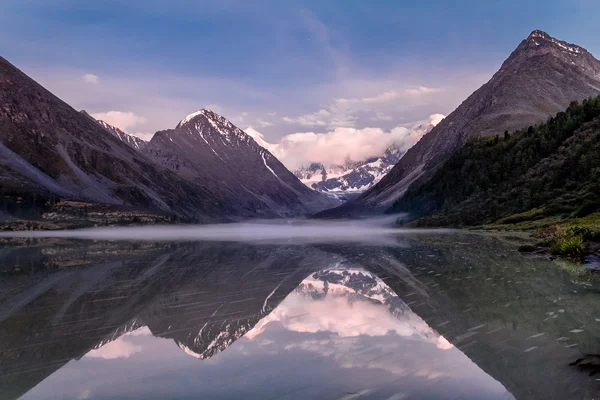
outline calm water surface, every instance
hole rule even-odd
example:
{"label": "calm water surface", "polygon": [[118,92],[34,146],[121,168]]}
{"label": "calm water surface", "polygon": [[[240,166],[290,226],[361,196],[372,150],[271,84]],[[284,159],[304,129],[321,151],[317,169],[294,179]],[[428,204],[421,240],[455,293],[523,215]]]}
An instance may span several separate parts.
{"label": "calm water surface", "polygon": [[307,241],[284,238],[253,241],[98,241],[74,239],[34,239],[12,241],[0,250],[0,398],[5,399],[427,399],[599,399],[600,372],[568,365],[584,355],[600,354],[600,286],[596,275],[542,259],[521,256],[510,239],[471,234],[432,233],[387,235],[384,241],[348,239],[333,244],[322,238]]}

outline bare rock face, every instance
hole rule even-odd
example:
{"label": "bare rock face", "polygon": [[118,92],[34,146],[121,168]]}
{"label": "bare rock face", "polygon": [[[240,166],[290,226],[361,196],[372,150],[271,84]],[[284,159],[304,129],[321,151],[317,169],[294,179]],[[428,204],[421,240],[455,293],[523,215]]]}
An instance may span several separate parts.
{"label": "bare rock face", "polygon": [[600,62],[584,48],[558,40],[541,31],[536,30],[523,40],[489,81],[467,98],[460,106],[420,140],[379,183],[359,197],[335,209],[322,213],[322,217],[340,217],[386,209],[405,192],[408,187],[418,179],[425,178],[443,164],[446,159],[473,137],[494,135],[543,122],[550,116],[567,108],[571,101],[583,99],[600,94]]}
{"label": "bare rock face", "polygon": [[332,199],[305,186],[274,156],[243,131],[221,116],[209,110],[203,109],[187,116],[174,129],[158,132],[143,150],[144,154],[159,164],[175,172],[186,179],[209,188],[219,188],[229,193],[243,209],[263,217],[304,215],[319,211],[337,204],[336,200]]}
{"label": "bare rock face", "polygon": [[[98,123],[110,133],[134,149],[139,151],[143,149],[147,145],[147,141],[144,140],[136,136],[127,133],[123,131],[117,127],[113,126],[102,120],[98,120],[94,119]],[[82,109],[81,113],[93,119],[86,111]]]}
{"label": "bare rock face", "polygon": [[78,112],[49,92],[4,59],[0,57],[0,166],[0,182],[3,189],[56,196],[66,199],[158,210],[200,219],[209,219],[214,215],[227,215],[212,205],[212,200],[219,197],[219,193],[212,192],[184,180],[165,168],[158,166],[111,134],[107,130],[87,116]]}
{"label": "bare rock face", "polygon": [[[334,205],[327,198],[305,187],[271,155],[252,140],[234,129],[228,142],[223,135],[223,145],[228,144],[230,152],[215,156],[212,150],[222,150],[218,146],[194,153],[190,152],[185,132],[191,132],[191,125],[182,123],[175,131],[182,134],[180,139],[162,132],[155,136],[146,155],[136,150],[136,145],[125,140],[116,132],[69,106],[0,56],[0,194],[11,196],[27,196],[35,198],[49,196],[58,198],[160,211],[200,221],[227,220],[262,216],[295,215],[317,211]],[[175,152],[170,151],[177,142],[184,148],[179,162],[175,160]],[[190,174],[186,167],[195,163],[200,169],[197,175]],[[212,159],[194,160],[205,156],[212,153]]]}

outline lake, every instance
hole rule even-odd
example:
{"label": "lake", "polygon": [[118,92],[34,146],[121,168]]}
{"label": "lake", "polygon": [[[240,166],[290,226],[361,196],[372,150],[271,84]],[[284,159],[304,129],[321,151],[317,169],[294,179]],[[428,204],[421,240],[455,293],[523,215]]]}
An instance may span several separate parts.
{"label": "lake", "polygon": [[103,228],[99,230],[21,233],[17,239],[5,232],[0,253],[0,399],[396,399],[593,399],[600,393],[600,375],[595,369],[569,365],[583,356],[600,354],[600,282],[596,274],[538,256],[524,256],[516,250],[522,238],[454,231],[400,230],[369,222],[339,223],[289,222],[192,227]]}

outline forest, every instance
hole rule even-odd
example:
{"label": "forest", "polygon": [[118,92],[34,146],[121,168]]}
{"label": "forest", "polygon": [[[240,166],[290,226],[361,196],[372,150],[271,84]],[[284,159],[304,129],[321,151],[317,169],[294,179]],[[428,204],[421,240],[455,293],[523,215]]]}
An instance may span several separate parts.
{"label": "forest", "polygon": [[413,223],[420,226],[476,226],[497,222],[510,223],[556,215],[582,217],[600,209],[600,96],[579,102],[572,102],[568,108],[540,125],[511,133],[505,131],[503,135],[475,138],[454,154],[428,179],[415,182],[403,197],[393,204],[389,212],[408,212],[418,220]]}

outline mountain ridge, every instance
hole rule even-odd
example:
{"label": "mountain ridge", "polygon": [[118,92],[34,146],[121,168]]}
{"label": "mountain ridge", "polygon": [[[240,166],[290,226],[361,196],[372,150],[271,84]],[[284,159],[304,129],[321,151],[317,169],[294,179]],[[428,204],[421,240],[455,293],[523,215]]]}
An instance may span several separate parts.
{"label": "mountain ridge", "polygon": [[306,187],[269,151],[257,143],[254,139],[225,118],[210,110],[202,109],[185,117],[172,129],[157,132],[142,152],[157,163],[196,183],[226,191],[241,204],[242,210],[256,210],[257,216],[272,217],[285,217],[309,214],[330,207],[338,202]]}
{"label": "mountain ridge", "polygon": [[489,81],[474,92],[449,115],[417,143],[380,182],[357,198],[334,209],[319,213],[317,217],[343,217],[383,211],[404,194],[415,181],[429,178],[433,172],[471,137],[488,136],[537,124],[554,114],[565,109],[574,100],[580,100],[600,94],[600,62],[583,48],[554,38],[542,31],[535,30],[519,44]]}
{"label": "mountain ridge", "polygon": [[[240,148],[229,153],[242,158],[231,157],[229,165],[213,168],[214,177],[209,173],[202,175],[207,179],[190,179],[171,165],[160,165],[147,148],[158,142],[165,143],[165,149],[169,148],[167,133],[157,133],[151,142],[139,151],[114,129],[74,109],[4,59],[0,58],[0,176],[0,189],[3,211],[8,211],[8,207],[19,210],[25,205],[42,209],[50,208],[59,201],[66,200],[133,208],[177,216],[194,222],[227,221],[257,217],[297,216],[312,213],[335,205],[335,201],[306,188],[266,150],[257,145],[250,137],[235,127],[233,134],[238,144],[249,146],[254,150],[253,166],[260,166],[251,170],[242,163],[244,153]],[[247,190],[243,185],[232,187],[222,182],[241,176],[254,191]],[[218,129],[230,128],[231,124],[223,119]],[[220,132],[221,142],[226,143],[225,132]],[[280,197],[277,192],[284,186]]]}

